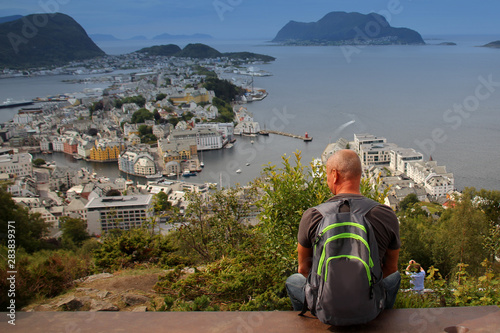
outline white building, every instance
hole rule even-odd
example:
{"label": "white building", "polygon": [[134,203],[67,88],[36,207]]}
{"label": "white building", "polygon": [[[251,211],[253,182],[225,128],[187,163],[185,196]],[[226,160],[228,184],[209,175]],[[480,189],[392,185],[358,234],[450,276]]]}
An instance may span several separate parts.
{"label": "white building", "polygon": [[428,162],[418,161],[419,162],[409,163],[407,167],[407,175],[417,183],[423,184],[428,194],[435,196],[444,196],[449,192],[454,190],[454,178],[453,173],[446,172],[446,166],[439,166],[436,161],[426,161]]}
{"label": "white building", "polygon": [[389,166],[391,159],[391,151],[397,148],[397,145],[390,143],[363,143],[355,144],[357,150],[358,148],[358,154],[362,163],[365,168],[371,165],[380,166],[380,165]]}
{"label": "white building", "polygon": [[19,177],[32,176],[32,155],[27,153],[20,153],[22,154],[4,155],[0,155],[0,174],[4,174],[13,175]]}
{"label": "white building", "polygon": [[425,181],[425,188],[428,194],[438,197],[442,196],[446,196],[447,193],[454,191],[454,179],[439,175],[431,174]]}
{"label": "white building", "polygon": [[170,142],[177,142],[195,139],[197,146],[197,150],[206,150],[221,149],[223,146],[223,140],[222,136],[219,132],[214,129],[210,128],[202,129],[196,129],[190,130],[176,130],[172,131],[169,137]]}
{"label": "white building", "polygon": [[120,170],[126,173],[140,176],[155,175],[156,171],[154,159],[149,153],[145,152],[134,152],[128,151],[121,154],[118,161],[119,167]]}
{"label": "white building", "polygon": [[103,197],[93,198],[85,207],[87,214],[87,222],[89,234],[101,235],[109,230],[118,228],[124,230],[128,230],[132,228],[140,227],[144,222],[153,217],[152,200],[153,196],[149,194],[147,195],[119,196],[120,197]]}
{"label": "white building", "polygon": [[373,145],[384,144],[387,142],[386,138],[382,137],[377,137],[373,135],[365,133],[363,134],[354,134],[354,145],[353,149],[359,154],[360,153],[361,145]]}
{"label": "white building", "polygon": [[63,138],[61,137],[54,137],[52,141],[52,148],[54,152],[64,152],[64,145]]}
{"label": "white building", "polygon": [[407,174],[407,167],[408,163],[419,161],[423,161],[423,155],[412,148],[400,148],[398,147],[390,152],[391,156],[390,157],[390,169],[397,172]]}
{"label": "white building", "polygon": [[234,124],[232,123],[197,123],[195,128],[206,129],[213,129],[215,130],[222,135],[223,140],[232,140],[234,135]]}
{"label": "white building", "polygon": [[238,123],[234,129],[234,134],[238,135],[251,134],[258,134],[261,130],[260,125],[258,122],[248,121],[243,121]]}

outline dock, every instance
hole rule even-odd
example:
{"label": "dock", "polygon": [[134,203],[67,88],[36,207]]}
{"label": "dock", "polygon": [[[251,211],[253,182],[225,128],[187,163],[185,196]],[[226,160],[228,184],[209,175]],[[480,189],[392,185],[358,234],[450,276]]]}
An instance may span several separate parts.
{"label": "dock", "polygon": [[266,135],[273,134],[285,136],[295,138],[302,140],[306,142],[312,141],[313,138],[309,136],[307,132],[306,131],[305,136],[302,136],[290,133],[283,132],[271,130],[263,130],[258,133],[261,135]]}

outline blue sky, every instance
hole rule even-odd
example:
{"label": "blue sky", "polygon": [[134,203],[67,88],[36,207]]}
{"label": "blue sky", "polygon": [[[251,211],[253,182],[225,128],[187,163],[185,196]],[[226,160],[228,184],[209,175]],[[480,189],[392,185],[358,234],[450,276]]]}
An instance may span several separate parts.
{"label": "blue sky", "polygon": [[450,34],[487,34],[500,35],[500,21],[498,17],[500,10],[500,0],[383,0],[245,0],[59,0],[0,0],[0,16],[21,15],[58,11],[69,15],[82,25],[89,34],[111,34],[119,38],[128,38],[138,35],[143,35],[150,38],[163,33],[181,34],[205,33],[221,39],[262,38],[273,38],[282,26],[291,20],[306,22],[316,21],[331,11],[354,11],[363,13],[378,12],[386,14],[391,25],[397,27],[406,27],[419,31],[423,36]]}

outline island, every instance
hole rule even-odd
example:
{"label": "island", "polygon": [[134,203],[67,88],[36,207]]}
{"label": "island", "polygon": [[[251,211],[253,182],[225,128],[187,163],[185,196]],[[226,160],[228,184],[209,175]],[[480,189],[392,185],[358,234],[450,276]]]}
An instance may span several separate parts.
{"label": "island", "polygon": [[484,45],[482,47],[496,48],[500,48],[500,40],[496,41],[494,41]]}
{"label": "island", "polygon": [[141,49],[136,52],[155,56],[163,56],[201,59],[216,58],[241,59],[245,59],[254,61],[269,62],[276,60],[277,59],[271,56],[247,52],[230,52],[222,53],[215,49],[207,45],[199,43],[192,44],[188,44],[182,49],[178,46],[174,44],[162,45],[157,45]]}
{"label": "island", "polygon": [[418,32],[407,28],[397,28],[391,27],[384,16],[375,13],[365,14],[354,12],[349,13],[345,12],[331,12],[318,21],[309,23],[291,21],[283,27],[272,41],[284,45],[383,45],[406,44],[425,44],[424,40]]}

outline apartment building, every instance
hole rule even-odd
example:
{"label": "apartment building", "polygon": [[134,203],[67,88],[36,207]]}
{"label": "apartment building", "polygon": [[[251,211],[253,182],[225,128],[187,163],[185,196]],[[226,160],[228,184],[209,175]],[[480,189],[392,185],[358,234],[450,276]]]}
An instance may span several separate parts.
{"label": "apartment building", "polygon": [[153,196],[149,194],[147,195],[137,195],[109,197],[97,197],[90,200],[85,207],[87,214],[87,223],[89,233],[99,235],[116,228],[127,230],[141,226],[144,222],[153,217],[152,200]]}

